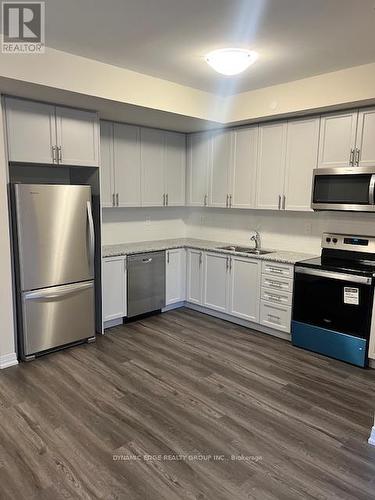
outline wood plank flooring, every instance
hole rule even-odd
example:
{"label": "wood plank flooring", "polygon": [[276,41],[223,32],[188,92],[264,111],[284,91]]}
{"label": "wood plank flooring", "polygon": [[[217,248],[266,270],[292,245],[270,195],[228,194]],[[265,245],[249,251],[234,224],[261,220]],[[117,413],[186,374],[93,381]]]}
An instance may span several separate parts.
{"label": "wood plank flooring", "polygon": [[81,346],[47,356],[0,372],[0,499],[124,499],[128,500],[191,499],[239,500],[298,499],[375,499],[375,448],[366,443],[373,421],[375,406],[375,371],[358,368],[294,348],[287,342],[186,309],[181,309],[111,329],[94,344]]}

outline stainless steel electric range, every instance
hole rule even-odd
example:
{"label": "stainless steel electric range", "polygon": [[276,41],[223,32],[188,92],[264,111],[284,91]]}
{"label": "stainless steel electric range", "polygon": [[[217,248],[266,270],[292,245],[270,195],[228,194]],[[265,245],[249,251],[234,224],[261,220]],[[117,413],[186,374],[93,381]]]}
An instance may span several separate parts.
{"label": "stainless steel electric range", "polygon": [[292,345],[319,353],[363,367],[368,365],[368,345],[371,332],[375,327],[374,301],[375,265],[375,237],[324,233],[322,239],[321,257],[298,262],[295,267],[295,278],[292,320]]}

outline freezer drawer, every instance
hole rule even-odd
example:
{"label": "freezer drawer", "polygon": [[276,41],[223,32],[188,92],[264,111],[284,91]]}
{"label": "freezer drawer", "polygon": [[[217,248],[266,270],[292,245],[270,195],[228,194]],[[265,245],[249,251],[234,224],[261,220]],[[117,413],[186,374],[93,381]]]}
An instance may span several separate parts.
{"label": "freezer drawer", "polygon": [[162,309],[165,305],[165,251],[128,256],[127,263],[128,305],[127,310],[128,317],[133,317],[142,314]]}
{"label": "freezer drawer", "polygon": [[89,281],[68,285],[48,288],[35,291],[22,293],[23,327],[23,353],[24,357],[50,349],[95,336],[94,293],[94,281]]}

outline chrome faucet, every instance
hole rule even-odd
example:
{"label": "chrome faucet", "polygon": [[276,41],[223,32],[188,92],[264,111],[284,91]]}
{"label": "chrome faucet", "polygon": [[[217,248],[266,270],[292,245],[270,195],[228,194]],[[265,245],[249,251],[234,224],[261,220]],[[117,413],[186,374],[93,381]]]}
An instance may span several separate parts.
{"label": "chrome faucet", "polygon": [[261,249],[261,239],[260,234],[259,232],[255,230],[253,235],[251,236],[250,240],[255,242],[255,249],[256,251],[260,251]]}

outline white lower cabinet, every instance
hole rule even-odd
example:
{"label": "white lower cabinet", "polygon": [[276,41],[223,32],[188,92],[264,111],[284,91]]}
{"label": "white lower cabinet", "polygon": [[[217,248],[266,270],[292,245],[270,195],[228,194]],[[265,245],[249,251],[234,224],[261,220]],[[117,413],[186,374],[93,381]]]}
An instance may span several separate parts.
{"label": "white lower cabinet", "polygon": [[204,257],[203,304],[206,307],[223,312],[227,312],[228,308],[228,274],[230,257],[224,254],[205,252]]}
{"label": "white lower cabinet", "polygon": [[203,252],[199,250],[189,249],[187,251],[187,293],[186,300],[194,304],[202,305],[203,291]]}
{"label": "white lower cabinet", "polygon": [[174,249],[166,251],[166,306],[182,302],[186,300],[186,251],[183,247],[182,249]]}
{"label": "white lower cabinet", "polygon": [[286,333],[290,333],[291,315],[291,307],[287,306],[273,304],[262,300],[260,307],[260,323],[264,325],[272,328],[277,329]]}
{"label": "white lower cabinet", "polygon": [[229,314],[248,321],[259,322],[259,308],[260,288],[261,262],[241,257],[231,257],[230,263],[229,298]]}
{"label": "white lower cabinet", "polygon": [[105,322],[121,318],[127,316],[127,287],[126,264],[126,257],[122,256],[117,257],[109,257],[103,259],[102,272],[102,293],[103,315],[103,321]]}

